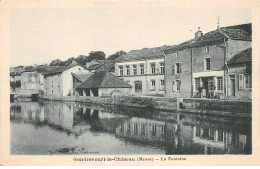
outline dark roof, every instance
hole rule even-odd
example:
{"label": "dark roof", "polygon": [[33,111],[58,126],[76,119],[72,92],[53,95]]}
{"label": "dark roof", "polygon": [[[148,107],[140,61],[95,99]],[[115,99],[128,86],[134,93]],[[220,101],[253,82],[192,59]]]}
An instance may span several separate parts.
{"label": "dark roof", "polygon": [[74,76],[75,77],[82,82],[88,79],[92,74],[93,73],[71,73],[73,77]]}
{"label": "dark roof", "polygon": [[94,64],[86,68],[91,71],[91,70],[102,71],[106,71],[113,72],[114,68],[114,65],[115,61],[111,60],[98,60],[94,59],[93,61],[97,62],[99,64]]}
{"label": "dark roof", "polygon": [[242,63],[245,62],[252,62],[252,48],[250,47],[234,55],[228,62],[228,64]]}
{"label": "dark roof", "polygon": [[42,74],[46,75],[59,74],[73,67],[78,65],[79,66],[83,67],[84,68],[82,65],[76,64],[70,64],[72,65],[65,66],[54,68],[45,73]]}
{"label": "dark roof", "polygon": [[183,49],[188,47],[192,47],[199,46],[199,45],[213,43],[211,42],[223,41],[224,38],[234,39],[245,40],[252,40],[252,24],[251,23],[249,24],[236,25],[234,26],[223,27],[219,29],[214,30],[202,35],[201,37],[192,39],[187,41],[180,44],[167,49],[165,51],[166,54],[172,53],[175,51]]}
{"label": "dark roof", "polygon": [[86,68],[89,70],[94,70],[102,65],[103,64],[94,64],[88,67]]}
{"label": "dark roof", "polygon": [[77,87],[78,89],[89,88],[131,88],[131,85],[130,85],[112,74],[106,71],[99,71],[101,72],[97,72],[90,77],[85,81],[78,86]]}
{"label": "dark roof", "polygon": [[133,50],[129,52],[124,55],[121,56],[114,61],[118,62],[123,61],[127,61],[142,60],[149,59],[164,58],[164,53],[163,53],[165,49],[169,47],[169,46],[164,45],[164,46],[152,48],[144,48],[140,50]]}

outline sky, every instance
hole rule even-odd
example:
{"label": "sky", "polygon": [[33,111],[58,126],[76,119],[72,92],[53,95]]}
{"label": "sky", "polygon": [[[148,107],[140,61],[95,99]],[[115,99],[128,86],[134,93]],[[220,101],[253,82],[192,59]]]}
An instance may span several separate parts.
{"label": "sky", "polygon": [[11,47],[10,66],[16,66],[21,65],[26,66],[36,64],[48,64],[55,59],[66,60],[71,57],[76,57],[80,55],[87,55],[91,51],[104,51],[107,56],[121,50],[128,52],[131,50],[135,50],[144,48],[157,47],[165,45],[176,45],[193,38],[199,26],[203,33],[217,29],[217,18],[220,17],[220,27],[247,23],[251,23],[251,12],[249,8],[230,8],[226,7],[218,8],[171,8],[167,7],[153,8],[149,7],[137,8],[124,7],[124,8],[93,8],[76,9],[70,8],[60,8],[18,9],[11,12],[10,19]]}

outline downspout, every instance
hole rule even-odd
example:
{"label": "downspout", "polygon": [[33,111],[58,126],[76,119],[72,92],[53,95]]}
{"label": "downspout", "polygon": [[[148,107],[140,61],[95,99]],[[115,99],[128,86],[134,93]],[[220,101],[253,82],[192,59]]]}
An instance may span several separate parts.
{"label": "downspout", "polygon": [[193,98],[193,59],[192,56],[193,58],[193,53],[191,45],[191,43],[190,41],[191,55],[190,53],[191,57],[191,98]]}
{"label": "downspout", "polygon": [[220,33],[225,36],[224,41],[224,48],[223,46],[224,50],[224,58],[223,62],[224,66],[223,64],[224,68],[224,76],[223,80],[224,86],[224,96],[227,97],[227,86],[226,71],[226,62],[227,48],[226,39],[229,39],[229,36],[221,31],[219,27],[218,28],[219,33]]}

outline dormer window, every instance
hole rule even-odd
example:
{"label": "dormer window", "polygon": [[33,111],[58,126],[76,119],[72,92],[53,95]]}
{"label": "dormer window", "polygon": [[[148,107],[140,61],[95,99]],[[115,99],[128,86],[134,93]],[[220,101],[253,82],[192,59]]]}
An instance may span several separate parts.
{"label": "dormer window", "polygon": [[210,49],[209,45],[207,48],[206,46],[206,53],[209,53]]}

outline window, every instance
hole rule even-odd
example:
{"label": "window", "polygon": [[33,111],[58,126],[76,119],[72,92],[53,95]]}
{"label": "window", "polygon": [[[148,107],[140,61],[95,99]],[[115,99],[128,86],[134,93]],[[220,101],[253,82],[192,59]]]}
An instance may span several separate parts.
{"label": "window", "polygon": [[164,74],[165,70],[164,65],[164,63],[160,63],[160,73],[163,74]]}
{"label": "window", "polygon": [[140,65],[140,72],[142,76],[144,73],[144,65]]}
{"label": "window", "polygon": [[205,70],[210,70],[210,58],[205,58]]}
{"label": "window", "polygon": [[172,75],[176,74],[175,73],[175,64],[173,64],[172,67]]}
{"label": "window", "polygon": [[151,73],[154,74],[155,74],[155,63],[152,63],[151,66]]}
{"label": "window", "polygon": [[250,74],[246,74],[244,75],[245,79],[245,88],[252,88],[252,76]]}
{"label": "window", "polygon": [[210,46],[206,47],[206,53],[209,53],[210,48],[208,47]]}
{"label": "window", "polygon": [[195,89],[198,90],[200,86],[200,79],[199,78],[195,78]]}
{"label": "window", "polygon": [[178,57],[179,53],[180,52],[176,52],[176,57]]}
{"label": "window", "polygon": [[137,66],[135,65],[133,65],[133,74],[136,75],[137,75]]}
{"label": "window", "polygon": [[172,91],[174,92],[176,88],[175,83],[175,81],[172,81]]}
{"label": "window", "polygon": [[164,80],[160,80],[160,89],[163,90],[164,90]]}
{"label": "window", "polygon": [[119,72],[120,76],[123,76],[123,66],[120,66],[119,68]]}
{"label": "window", "polygon": [[182,72],[181,63],[176,63],[176,69],[177,73],[181,73]]}
{"label": "window", "polygon": [[243,78],[244,75],[243,74],[239,74],[239,89],[243,89],[244,87],[244,76]]}
{"label": "window", "polygon": [[130,75],[130,67],[128,66],[126,66],[126,71],[127,75]]}
{"label": "window", "polygon": [[223,90],[223,78],[221,77],[217,77],[217,90]]}
{"label": "window", "polygon": [[151,90],[155,90],[155,80],[151,80]]}
{"label": "window", "polygon": [[177,88],[176,87],[177,91],[180,91],[181,85],[181,81],[180,80],[176,80]]}

